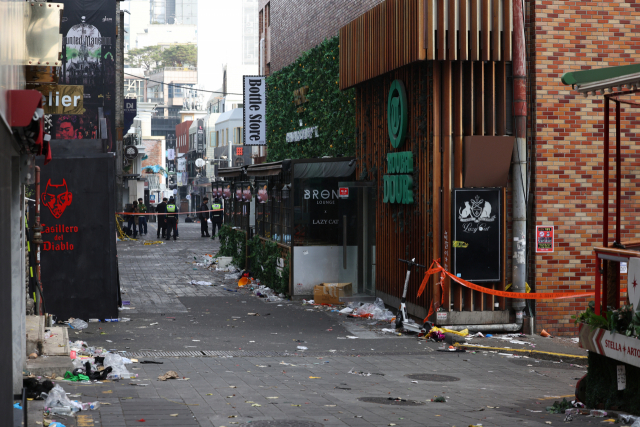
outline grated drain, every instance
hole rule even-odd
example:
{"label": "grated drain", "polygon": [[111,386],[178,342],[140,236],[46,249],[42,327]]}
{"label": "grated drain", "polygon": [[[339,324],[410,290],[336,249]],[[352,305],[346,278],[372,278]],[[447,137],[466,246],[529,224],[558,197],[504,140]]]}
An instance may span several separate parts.
{"label": "grated drain", "polygon": [[324,425],[319,423],[310,421],[292,420],[259,420],[255,421],[252,421],[248,423],[241,424],[241,427],[321,427]]}
{"label": "grated drain", "polygon": [[362,402],[380,404],[390,405],[405,406],[419,406],[424,405],[424,402],[417,401],[411,400],[407,400],[398,398],[382,397],[362,397],[357,399]]}
{"label": "grated drain", "polygon": [[436,382],[451,382],[458,381],[461,379],[456,377],[452,376],[433,374],[409,374],[405,376],[413,380],[425,381]]}

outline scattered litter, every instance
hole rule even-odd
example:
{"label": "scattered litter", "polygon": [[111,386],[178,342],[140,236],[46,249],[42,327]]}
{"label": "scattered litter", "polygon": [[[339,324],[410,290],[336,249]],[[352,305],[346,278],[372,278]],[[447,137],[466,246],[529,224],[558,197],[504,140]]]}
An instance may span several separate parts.
{"label": "scattered litter", "polygon": [[607,414],[607,412],[603,410],[591,410],[590,413],[591,416],[596,417],[605,417]]}
{"label": "scattered litter", "polygon": [[445,403],[446,403],[446,400],[444,396],[439,396],[432,399],[431,400],[432,402]]}
{"label": "scattered litter", "polygon": [[540,333],[541,336],[544,337],[551,337],[551,336],[547,331],[543,329]]}
{"label": "scattered litter", "polygon": [[386,321],[390,321],[395,318],[395,315],[389,310],[385,308],[383,300],[377,297],[375,303],[367,303],[360,305],[362,303],[352,303],[348,306],[353,309],[352,313],[347,316],[351,317],[368,318],[375,320]]}
{"label": "scattered litter", "polygon": [[343,309],[338,312],[344,314],[349,314],[353,312],[354,311],[353,308],[349,307],[347,307]]}
{"label": "scattered litter", "polygon": [[308,348],[304,346],[297,346],[297,349],[300,350],[307,350]]}
{"label": "scattered litter", "polygon": [[70,318],[69,321],[69,325],[72,329],[81,330],[87,328],[88,326],[87,322],[84,321],[80,319]]}
{"label": "scattered litter", "polygon": [[152,326],[160,324],[157,322],[153,322],[155,323],[152,323],[148,326]]}
{"label": "scattered litter", "polygon": [[358,339],[358,337],[356,336],[348,336],[345,338],[352,339]]}
{"label": "scattered litter", "polygon": [[312,379],[321,379],[321,377],[310,376],[309,378]]}
{"label": "scattered litter", "polygon": [[353,368],[348,371],[348,374],[363,376],[367,376],[365,377],[371,376],[371,373],[367,372],[366,373],[364,372],[354,371]]}
{"label": "scattered litter", "polygon": [[174,371],[168,371],[163,375],[159,376],[158,379],[162,381],[166,381],[168,379],[176,379],[178,378],[178,374]]}
{"label": "scattered litter", "polygon": [[212,286],[212,282],[200,281],[193,280],[189,283],[192,285],[208,286]]}
{"label": "scattered litter", "polygon": [[277,399],[280,397],[267,397],[267,399]]}

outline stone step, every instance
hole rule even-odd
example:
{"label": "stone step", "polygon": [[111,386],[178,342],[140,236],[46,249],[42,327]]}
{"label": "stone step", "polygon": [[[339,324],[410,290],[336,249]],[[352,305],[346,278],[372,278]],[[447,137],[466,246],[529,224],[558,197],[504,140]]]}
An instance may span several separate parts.
{"label": "stone step", "polygon": [[73,371],[74,367],[70,358],[67,354],[67,356],[53,356],[39,357],[36,359],[28,359],[26,365],[26,371],[31,374],[37,376],[45,376],[49,377],[53,374],[63,378],[66,371]]}
{"label": "stone step", "polygon": [[45,329],[44,336],[49,338],[45,338],[43,348],[43,354],[49,356],[69,356],[69,348],[68,327],[50,327]]}
{"label": "stone step", "polygon": [[39,355],[43,354],[45,322],[44,316],[26,316],[26,350],[27,356],[35,352]]}

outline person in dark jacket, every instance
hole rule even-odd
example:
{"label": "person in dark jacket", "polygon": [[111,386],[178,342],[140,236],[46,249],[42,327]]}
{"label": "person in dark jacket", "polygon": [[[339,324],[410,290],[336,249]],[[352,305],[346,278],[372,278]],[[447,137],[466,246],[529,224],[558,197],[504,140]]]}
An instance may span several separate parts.
{"label": "person in dark jacket", "polygon": [[[139,215],[139,231],[140,235],[147,235],[147,216],[145,215]],[[147,208],[142,198],[138,198],[138,208],[140,213],[142,214],[146,214],[147,212]]]}
{"label": "person in dark jacket", "polygon": [[156,208],[158,223],[157,238],[160,238],[161,234],[163,239],[166,237],[166,216],[164,215],[167,211],[166,210],[167,202],[167,198],[163,198],[161,203],[158,204]]}
{"label": "person in dark jacket", "polygon": [[171,236],[172,230],[174,235],[173,238],[175,241],[177,237],[177,223],[179,210],[177,206],[173,197],[171,197],[168,202],[166,208],[166,226],[167,224],[166,239],[164,240],[169,240]]}
{"label": "person in dark jacket", "polygon": [[201,237],[210,237],[208,229],[208,220],[210,216],[208,205],[208,198],[204,197],[202,203],[199,208],[198,218],[200,219],[201,227]]}
{"label": "person in dark jacket", "polygon": [[129,216],[128,222],[128,226],[129,228],[132,232],[132,236],[134,239],[137,238],[138,230],[138,215],[134,215],[139,212],[138,207],[138,202],[134,201],[132,206],[129,212],[133,215]]}
{"label": "person in dark jacket", "polygon": [[216,227],[219,233],[224,218],[223,203],[221,199],[216,196],[212,201],[210,217],[212,224],[212,239],[215,239],[216,233]]}

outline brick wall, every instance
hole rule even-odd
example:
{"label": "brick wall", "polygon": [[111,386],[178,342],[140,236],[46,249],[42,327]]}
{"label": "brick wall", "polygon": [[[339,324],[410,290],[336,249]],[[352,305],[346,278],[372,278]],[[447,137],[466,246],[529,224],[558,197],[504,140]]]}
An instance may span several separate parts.
{"label": "brick wall", "polygon": [[176,147],[178,153],[187,153],[189,149],[189,128],[194,121],[186,121],[176,125],[176,137],[177,143]]}
{"label": "brick wall", "polygon": [[[572,1],[530,0],[529,5],[530,16],[535,24],[535,32],[530,39],[533,49],[530,66],[533,80],[531,133],[534,142],[535,170],[535,225],[554,225],[556,234],[555,253],[535,256],[537,292],[551,292],[592,290],[594,283],[592,247],[602,242],[603,142],[603,99],[601,95],[585,98],[561,83],[560,78],[565,72],[630,64],[639,61],[640,36],[635,33],[640,25],[640,3],[625,0],[591,1]],[[638,172],[640,164],[635,155],[639,138],[634,110],[623,110],[622,132],[623,240],[637,237],[640,228],[636,190],[639,181]],[[586,298],[537,302],[537,328],[558,335],[575,334],[576,328],[570,316],[586,308]],[[610,195],[610,213],[614,213],[614,191]],[[609,167],[613,178],[615,164],[612,160]],[[615,125],[611,125],[611,138],[614,142]],[[613,239],[610,227],[610,244]],[[612,179],[612,190],[616,182]]]}
{"label": "brick wall", "polygon": [[[293,62],[302,53],[321,43],[324,39],[338,35],[339,29],[343,26],[383,1],[384,0],[317,0],[313,1],[305,0],[270,0],[271,18],[271,61],[270,72],[274,72]],[[259,5],[263,8],[262,0]]]}

